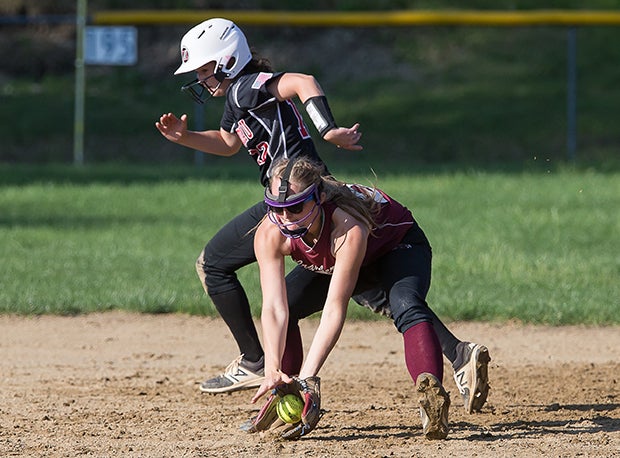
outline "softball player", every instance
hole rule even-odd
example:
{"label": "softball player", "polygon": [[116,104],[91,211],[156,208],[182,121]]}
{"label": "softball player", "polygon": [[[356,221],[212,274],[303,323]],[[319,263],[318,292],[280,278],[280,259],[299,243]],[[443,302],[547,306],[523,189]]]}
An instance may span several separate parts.
{"label": "softball player", "polygon": [[[390,314],[396,327],[403,336],[406,365],[417,388],[424,433],[428,439],[444,439],[448,433],[448,413],[450,398],[442,384],[443,374],[442,350],[433,325],[433,317],[425,300],[430,286],[431,270],[431,246],[409,210],[379,190],[356,185],[349,185],[321,176],[321,169],[305,159],[291,159],[278,162],[273,169],[273,177],[265,192],[265,201],[269,207],[269,213],[258,228],[255,238],[255,250],[259,266],[262,295],[262,321],[265,350],[265,378],[253,399],[254,403],[264,394],[285,383],[292,383],[292,375],[299,374],[299,380],[314,379],[338,340],[344,324],[349,300],[354,294],[381,288],[390,298]],[[283,274],[286,255],[290,257],[305,269],[323,274],[315,276],[309,290],[314,292],[315,300],[303,306],[288,303],[286,292],[288,285]],[[288,336],[299,333],[298,320],[322,310],[321,319],[303,366],[301,341],[291,342]],[[306,422],[304,433],[309,432],[317,423]],[[311,400],[317,405],[321,399]]]}
{"label": "softball player", "polygon": [[[197,25],[185,34],[181,42],[181,64],[174,74],[195,73],[197,78],[182,87],[198,102],[203,103],[211,97],[226,97],[226,103],[218,130],[192,131],[188,129],[187,115],[183,114],[180,118],[171,113],[163,114],[155,126],[166,139],[189,148],[221,156],[232,156],[244,147],[258,166],[261,184],[266,187],[270,177],[272,163],[279,158],[308,158],[321,166],[324,174],[329,173],[317,152],[309,131],[293,100],[299,99],[322,138],[340,148],[353,151],[361,151],[359,123],[347,128],[336,125],[323,90],[313,76],[299,73],[274,72],[268,61],[253,54],[242,31],[231,21],[216,17]],[[247,296],[236,275],[237,270],[256,261],[253,247],[254,229],[268,212],[262,200],[227,223],[207,244],[197,259],[196,267],[202,285],[230,330],[240,350],[240,356],[230,363],[223,373],[200,384],[201,392],[222,393],[259,386],[263,379],[264,353],[253,322]],[[461,374],[466,409],[470,411],[478,406],[472,400],[482,398],[474,394],[482,389],[483,404],[488,390],[485,377],[488,353],[484,346],[459,341],[435,316],[434,322],[446,355]],[[288,288],[291,303],[304,303],[303,286],[318,274],[297,267],[286,278],[295,285]],[[381,307],[387,300],[380,290],[354,299],[372,307]]]}

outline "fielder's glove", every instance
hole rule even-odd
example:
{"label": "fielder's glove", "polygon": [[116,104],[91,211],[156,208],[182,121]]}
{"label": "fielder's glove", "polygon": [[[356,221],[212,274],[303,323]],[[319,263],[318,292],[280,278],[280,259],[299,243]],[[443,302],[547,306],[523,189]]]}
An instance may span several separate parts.
{"label": "fielder's glove", "polygon": [[[320,409],[320,379],[317,375],[303,379],[294,377],[292,383],[281,385],[273,389],[266,402],[260,410],[257,416],[247,421],[241,426],[242,431],[251,432],[270,431],[280,435],[282,439],[293,440],[298,439],[312,431],[318,423],[322,415]],[[288,394],[293,394],[300,397],[304,402],[301,420],[292,424],[286,423],[279,418],[276,409],[279,399]]]}

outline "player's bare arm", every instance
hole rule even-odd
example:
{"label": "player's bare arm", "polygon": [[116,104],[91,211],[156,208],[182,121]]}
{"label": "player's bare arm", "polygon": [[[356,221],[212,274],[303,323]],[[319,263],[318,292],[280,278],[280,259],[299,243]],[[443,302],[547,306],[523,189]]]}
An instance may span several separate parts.
{"label": "player's bare arm", "polygon": [[285,264],[286,240],[275,225],[271,223],[268,219],[264,219],[256,231],[254,246],[259,267],[261,288],[263,297],[261,317],[261,323],[263,328],[265,363],[265,379],[253,397],[251,402],[256,402],[261,396],[282,383],[290,383],[291,379],[288,375],[281,372],[281,361],[285,346],[288,321],[288,308],[285,279]]}
{"label": "player's bare arm", "polygon": [[171,113],[166,113],[161,116],[158,122],[155,124],[160,133],[168,140],[186,147],[212,154],[220,156],[231,156],[237,153],[242,145],[241,141],[238,136],[222,130],[192,131],[187,128],[187,115],[183,114],[180,118]]}
{"label": "player's bare arm", "polygon": [[306,359],[300,372],[300,377],[305,378],[317,375],[338,339],[344,325],[348,303],[353,292],[366,251],[368,232],[364,225],[354,219],[343,211],[338,209],[333,214],[335,225],[332,243],[335,252],[336,260],[325,304],[319,324]]}
{"label": "player's bare arm", "polygon": [[311,97],[324,96],[324,92],[314,76],[300,73],[284,73],[269,84],[268,91],[281,101],[289,99],[298,98],[302,103]]}
{"label": "player's bare arm", "polygon": [[[299,73],[285,73],[271,83],[268,88],[271,94],[282,100],[297,98],[304,104],[317,128],[325,140],[341,148],[349,150],[363,150],[362,146],[358,144],[362,135],[359,131],[359,122],[349,128],[343,127],[338,127],[336,124],[330,125],[329,118],[332,116],[327,105],[324,92],[318,82],[313,76]],[[325,127],[321,127],[324,119],[328,119]],[[316,113],[318,120],[317,119],[313,113]]]}

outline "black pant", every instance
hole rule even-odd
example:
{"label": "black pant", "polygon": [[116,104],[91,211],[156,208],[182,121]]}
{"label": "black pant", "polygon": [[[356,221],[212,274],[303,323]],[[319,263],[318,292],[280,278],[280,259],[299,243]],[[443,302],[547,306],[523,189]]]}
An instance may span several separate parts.
{"label": "black pant", "polygon": [[[255,229],[265,216],[267,209],[265,203],[261,201],[237,216],[218,231],[208,243],[198,258],[196,268],[203,286],[232,333],[242,354],[250,361],[257,361],[264,355],[252,317],[249,302],[235,271],[256,261],[253,248]],[[425,247],[418,244],[413,254],[407,249],[397,249],[383,257],[380,263],[362,269],[354,295],[355,301],[392,317],[397,328],[402,332],[417,322],[432,320],[441,343],[443,352],[450,360],[454,361],[456,344],[460,342],[443,324],[426,304],[425,299],[430,283],[430,246]],[[297,320],[322,309],[331,277],[304,269],[298,266],[286,276],[287,293],[292,320]],[[413,306],[406,302],[401,304],[400,297],[411,297],[417,303]],[[406,272],[414,276],[409,279],[402,278]],[[395,307],[390,304],[397,300],[399,305]]]}
{"label": "black pant", "polygon": [[[354,291],[354,300],[361,305],[367,306],[374,311],[391,317],[398,330],[403,333],[412,326],[423,321],[433,322],[435,317],[425,301],[430,287],[431,275],[431,249],[429,243],[419,243],[419,238],[415,237],[416,243],[408,243],[407,234],[400,245],[371,264],[362,267]],[[326,298],[331,276],[312,272],[297,266],[287,277],[287,287],[291,320],[298,320],[322,309]]]}
{"label": "black pant", "polygon": [[218,231],[215,235],[207,244],[199,256],[196,263],[196,269],[205,290],[212,300],[215,307],[229,328],[242,354],[250,361],[258,361],[263,355],[263,350],[252,318],[250,306],[247,296],[237,277],[236,271],[256,261],[253,244],[256,225],[260,223],[267,211],[266,204],[261,201],[234,218]]}

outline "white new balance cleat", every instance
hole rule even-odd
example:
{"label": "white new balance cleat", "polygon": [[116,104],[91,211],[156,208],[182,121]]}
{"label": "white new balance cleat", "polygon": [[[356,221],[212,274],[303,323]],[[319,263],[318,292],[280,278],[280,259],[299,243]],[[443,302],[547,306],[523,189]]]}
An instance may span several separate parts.
{"label": "white new balance cleat", "polygon": [[255,372],[247,368],[243,363],[243,355],[241,355],[228,365],[223,374],[207,380],[200,384],[200,391],[207,393],[224,393],[259,387],[264,379],[264,373],[263,369]]}
{"label": "white new balance cleat", "polygon": [[491,359],[487,347],[474,343],[464,342],[457,347],[457,358],[455,365],[454,380],[463,400],[465,409],[470,414],[475,411],[480,411],[487,399],[490,388],[488,378],[488,365]]}

